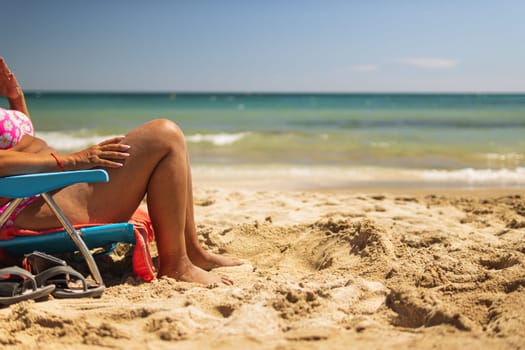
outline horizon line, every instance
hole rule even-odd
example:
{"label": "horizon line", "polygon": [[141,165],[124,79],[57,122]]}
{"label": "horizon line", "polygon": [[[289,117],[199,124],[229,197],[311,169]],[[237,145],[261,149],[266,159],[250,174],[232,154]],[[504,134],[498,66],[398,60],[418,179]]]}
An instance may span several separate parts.
{"label": "horizon line", "polygon": [[493,95],[518,95],[525,94],[525,91],[462,91],[268,91],[264,90],[258,91],[249,91],[233,90],[229,91],[197,90],[146,90],[144,91],[136,90],[55,90],[25,89],[24,93],[29,94],[42,94],[46,93],[57,94],[65,94],[69,93],[74,94],[97,94],[101,93],[116,94],[203,94],[243,94],[247,95],[254,94],[269,95],[273,94],[304,95],[310,94],[321,95],[368,95],[375,94],[379,95],[383,94],[396,95],[439,95],[450,94]]}

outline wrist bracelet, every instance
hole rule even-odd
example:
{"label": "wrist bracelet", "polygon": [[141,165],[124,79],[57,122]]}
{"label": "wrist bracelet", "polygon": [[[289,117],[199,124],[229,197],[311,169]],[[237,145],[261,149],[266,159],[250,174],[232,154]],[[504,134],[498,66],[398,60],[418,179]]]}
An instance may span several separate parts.
{"label": "wrist bracelet", "polygon": [[63,164],[59,159],[56,154],[52,153],[49,154],[55,159],[57,165],[60,169],[61,171],[65,171],[64,165]]}

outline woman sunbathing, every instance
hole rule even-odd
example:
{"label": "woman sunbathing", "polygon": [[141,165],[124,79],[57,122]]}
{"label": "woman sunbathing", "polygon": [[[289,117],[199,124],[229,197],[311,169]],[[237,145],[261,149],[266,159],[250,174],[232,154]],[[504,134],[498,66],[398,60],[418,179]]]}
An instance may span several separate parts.
{"label": "woman sunbathing", "polygon": [[[128,221],[146,195],[148,208],[155,234],[159,258],[158,275],[172,277],[178,280],[206,284],[222,283],[231,284],[230,280],[208,271],[217,267],[241,265],[239,259],[214,254],[203,249],[199,242],[194,222],[192,184],[188,154],[183,133],[176,124],[166,119],[153,120],[132,130],[124,136],[112,138],[78,152],[70,154],[61,154],[47,145],[45,141],[33,135],[33,129],[22,90],[4,60],[0,57],[0,95],[8,99],[10,110],[0,108],[0,176],[67,170],[78,170],[94,168],[104,168],[109,172],[110,183],[76,184],[54,192],[53,197],[73,224],[84,224]],[[42,230],[61,226],[55,216],[40,197],[32,197],[23,202],[5,224],[27,229]],[[0,197],[0,214],[11,199]]]}

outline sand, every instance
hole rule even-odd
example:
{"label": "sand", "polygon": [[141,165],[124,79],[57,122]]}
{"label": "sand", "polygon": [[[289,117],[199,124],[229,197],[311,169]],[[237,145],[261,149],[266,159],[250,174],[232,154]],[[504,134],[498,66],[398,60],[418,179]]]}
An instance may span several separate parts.
{"label": "sand", "polygon": [[235,281],[235,285],[210,288],[163,278],[152,283],[142,283],[132,276],[129,258],[122,255],[127,247],[122,247],[113,256],[98,259],[109,287],[100,299],[27,301],[0,310],[0,347],[7,349],[291,349],[407,349],[524,349],[525,343],[525,191],[517,189],[451,190],[364,189],[349,191],[301,191],[240,188],[195,182],[195,199],[198,230],[203,243],[209,250],[243,258],[243,266],[216,270]]}

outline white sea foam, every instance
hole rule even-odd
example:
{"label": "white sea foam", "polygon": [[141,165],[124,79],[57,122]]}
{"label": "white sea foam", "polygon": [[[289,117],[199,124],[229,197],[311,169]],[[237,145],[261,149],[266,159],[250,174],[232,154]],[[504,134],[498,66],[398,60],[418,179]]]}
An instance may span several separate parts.
{"label": "white sea foam", "polygon": [[502,153],[504,154],[498,153],[489,153],[485,154],[486,159],[490,160],[509,161],[520,161],[524,159],[525,159],[525,155],[519,153],[513,152],[509,153]]}
{"label": "white sea foam", "polygon": [[58,150],[63,152],[79,150],[101,142],[112,137],[117,135],[95,135],[81,132],[77,134],[72,134],[60,132],[39,132],[37,136],[43,139],[52,147]]}
{"label": "white sea foam", "polygon": [[[39,132],[37,136],[43,139],[52,147],[64,152],[69,151],[73,151],[85,148],[98,143],[117,135],[98,135],[81,131],[73,133],[55,132]],[[194,143],[208,142],[216,146],[230,145],[242,139],[251,133],[246,132],[241,133],[198,134],[190,135],[186,136],[187,142]]]}
{"label": "white sea foam", "polygon": [[471,168],[455,170],[428,170],[420,171],[420,174],[423,179],[428,181],[447,182],[459,182],[478,185],[489,185],[493,184],[506,185],[525,185],[525,168],[520,167],[513,169],[509,169],[505,168],[501,169],[473,169]]}
{"label": "white sea foam", "polygon": [[373,186],[406,186],[411,187],[415,186],[476,187],[504,187],[508,186],[515,187],[525,186],[525,168],[507,169],[468,169],[446,170],[418,169],[375,167],[319,166],[308,166],[274,165],[270,164],[262,165],[250,165],[228,166],[196,164],[192,168],[197,178],[213,180],[218,179],[243,179],[247,181],[263,182],[275,179],[290,180],[296,182],[298,186],[307,183],[311,187],[327,188]]}
{"label": "white sea foam", "polygon": [[229,145],[234,143],[242,139],[251,133],[245,132],[241,133],[230,133],[208,134],[201,134],[187,135],[186,138],[187,142],[191,142],[195,143],[206,142],[212,143],[214,145],[218,146]]}

